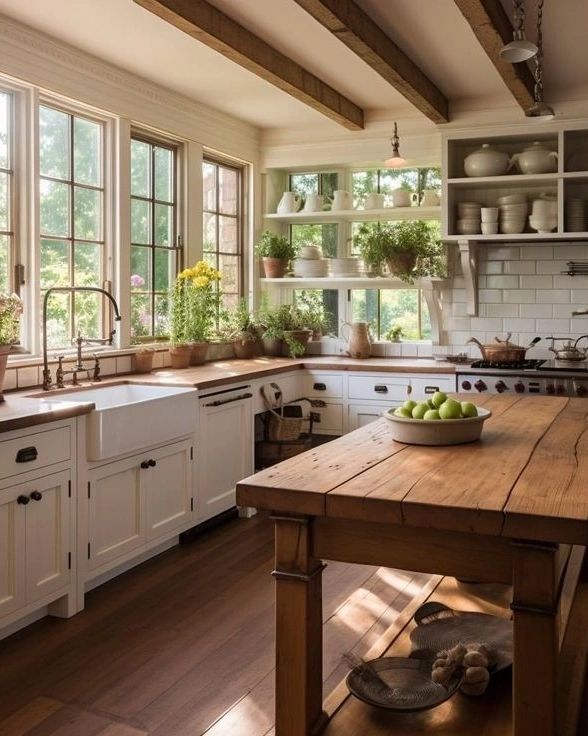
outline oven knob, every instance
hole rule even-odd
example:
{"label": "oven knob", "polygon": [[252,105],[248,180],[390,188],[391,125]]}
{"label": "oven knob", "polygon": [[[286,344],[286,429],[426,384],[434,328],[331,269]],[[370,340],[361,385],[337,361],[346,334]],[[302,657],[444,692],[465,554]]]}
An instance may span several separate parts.
{"label": "oven knob", "polygon": [[563,395],[566,393],[566,389],[564,385],[563,384],[559,384],[556,386],[556,390],[557,394],[562,395]]}
{"label": "oven knob", "polygon": [[576,388],[576,394],[579,396],[586,396],[588,393],[588,388],[583,384],[578,384]]}
{"label": "oven knob", "polygon": [[546,392],[551,395],[555,393],[555,385],[553,384],[547,384],[546,387]]}
{"label": "oven knob", "polygon": [[487,388],[485,382],[480,379],[478,379],[474,384],[475,389],[479,392],[484,392]]}
{"label": "oven knob", "polygon": [[472,386],[471,387],[471,382],[467,380],[463,380],[465,381],[462,381],[461,386],[464,390],[468,391],[471,390]]}
{"label": "oven knob", "polygon": [[500,380],[496,382],[495,386],[496,392],[501,393],[508,389],[508,386],[501,380]]}
{"label": "oven knob", "polygon": [[525,385],[521,381],[517,381],[519,382],[515,383],[514,388],[517,393],[523,393],[525,390]]}

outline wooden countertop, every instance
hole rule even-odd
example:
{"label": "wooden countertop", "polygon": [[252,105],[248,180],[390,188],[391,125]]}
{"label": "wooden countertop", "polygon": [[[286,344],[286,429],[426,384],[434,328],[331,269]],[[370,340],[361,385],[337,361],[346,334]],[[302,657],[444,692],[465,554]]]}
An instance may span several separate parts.
{"label": "wooden countertop", "polygon": [[481,440],[475,443],[451,447],[405,446],[390,439],[387,419],[381,419],[334,441],[285,461],[242,481],[237,487],[237,503],[282,513],[333,517],[532,540],[588,545],[588,402],[583,399],[560,397],[526,397],[493,395],[484,397],[483,406],[492,409],[493,415],[486,423]]}
{"label": "wooden countertop", "polygon": [[[301,369],[388,372],[415,373],[455,373],[455,367],[450,364],[442,364],[430,359],[372,358],[365,360],[357,360],[335,356],[298,359],[261,357],[250,360],[231,360],[211,362],[181,370],[168,368],[160,369],[148,374],[135,374],[105,378],[100,384],[125,381],[165,385],[190,386],[200,389],[205,389]],[[25,391],[5,393],[5,402],[0,403],[0,433],[79,415],[90,412],[94,404],[51,402],[51,393],[41,394],[39,388],[30,388]],[[67,387],[59,393],[77,393],[94,384],[83,383],[78,390]],[[43,397],[43,401],[30,397],[36,394]]]}

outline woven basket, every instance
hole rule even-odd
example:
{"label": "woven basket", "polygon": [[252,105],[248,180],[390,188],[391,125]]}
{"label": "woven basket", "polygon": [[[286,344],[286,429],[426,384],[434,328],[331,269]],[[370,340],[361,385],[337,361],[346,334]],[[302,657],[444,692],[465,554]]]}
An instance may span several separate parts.
{"label": "woven basket", "polygon": [[269,384],[274,396],[270,398],[267,391],[268,385],[262,386],[261,391],[262,397],[267,410],[269,412],[268,433],[267,440],[274,442],[282,442],[298,440],[303,430],[304,420],[302,408],[299,406],[283,406],[283,394],[278,384],[273,382]]}

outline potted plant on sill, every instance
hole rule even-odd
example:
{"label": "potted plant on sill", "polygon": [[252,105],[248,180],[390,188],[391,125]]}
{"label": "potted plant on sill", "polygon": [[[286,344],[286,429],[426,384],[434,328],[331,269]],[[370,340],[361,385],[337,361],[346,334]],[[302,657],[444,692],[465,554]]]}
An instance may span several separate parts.
{"label": "potted plant on sill", "polygon": [[249,359],[258,356],[262,353],[262,347],[255,322],[249,310],[247,303],[245,299],[241,299],[238,305],[228,317],[228,322],[229,336],[233,342],[234,353],[236,358],[245,359]]}
{"label": "potted plant on sill", "polygon": [[297,294],[296,305],[303,315],[306,328],[312,330],[312,341],[320,340],[329,321],[331,315],[325,310],[321,294],[315,290],[303,290]]}
{"label": "potted plant on sill", "polygon": [[284,276],[291,260],[295,259],[297,252],[297,247],[285,237],[276,234],[266,229],[262,234],[260,239],[256,246],[256,253],[263,263],[265,276],[268,278],[280,278]]}
{"label": "potted plant on sill", "polygon": [[0,401],[4,400],[2,388],[4,381],[8,356],[14,345],[19,340],[20,319],[23,309],[22,303],[19,297],[15,294],[10,295],[6,294],[0,294]]}
{"label": "potted plant on sill", "polygon": [[392,276],[412,285],[417,278],[445,275],[444,247],[433,231],[430,223],[420,220],[406,220],[406,221],[375,223],[363,223],[355,239],[365,262],[377,275],[381,275],[385,265]]}

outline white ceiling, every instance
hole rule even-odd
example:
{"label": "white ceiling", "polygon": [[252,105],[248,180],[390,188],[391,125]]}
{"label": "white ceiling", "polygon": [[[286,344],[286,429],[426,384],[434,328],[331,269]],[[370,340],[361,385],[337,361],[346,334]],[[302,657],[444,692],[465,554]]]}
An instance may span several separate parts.
{"label": "white ceiling", "polygon": [[[136,5],[132,0],[0,0],[0,12],[119,66],[264,129],[294,128],[340,132],[339,126]],[[450,99],[454,109],[489,109],[512,106],[511,97],[452,0],[356,0],[421,67]],[[415,108],[292,0],[212,0],[213,4],[327,82],[367,111],[367,117],[414,118]],[[546,97],[550,99],[582,99],[588,97],[588,45],[583,44],[584,29],[588,27],[588,2],[577,0],[553,1],[546,3],[545,43],[546,51]],[[511,0],[502,0],[509,10]]]}

